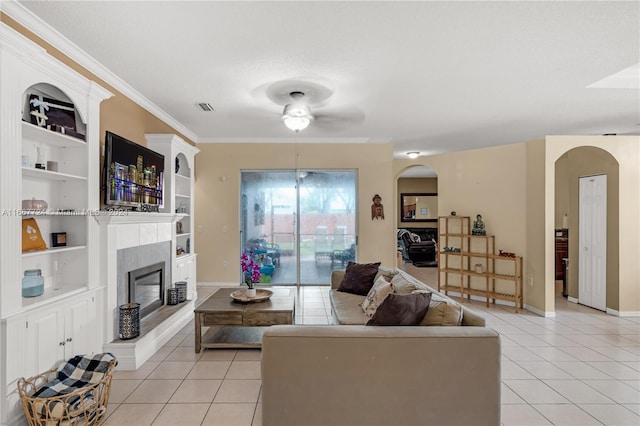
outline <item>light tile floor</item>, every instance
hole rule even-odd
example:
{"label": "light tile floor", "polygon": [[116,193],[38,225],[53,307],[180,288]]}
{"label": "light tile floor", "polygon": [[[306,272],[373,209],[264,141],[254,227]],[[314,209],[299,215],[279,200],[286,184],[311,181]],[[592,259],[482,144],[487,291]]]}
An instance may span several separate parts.
{"label": "light tile floor", "polygon": [[[483,302],[466,302],[487,319],[487,324],[502,334],[502,425],[640,425],[640,318],[618,318],[569,302],[558,296],[556,318],[543,318],[528,312],[515,313],[511,307],[498,305],[487,308]],[[115,371],[106,425],[166,425],[177,426],[200,425],[261,425],[261,411],[260,350],[206,350],[199,354],[194,353],[194,328],[192,322],[137,371]],[[329,311],[328,287],[303,287],[298,294],[295,322],[299,324],[327,324]],[[200,298],[208,296],[214,288],[202,287],[198,289]],[[421,273],[434,274],[434,269]]]}

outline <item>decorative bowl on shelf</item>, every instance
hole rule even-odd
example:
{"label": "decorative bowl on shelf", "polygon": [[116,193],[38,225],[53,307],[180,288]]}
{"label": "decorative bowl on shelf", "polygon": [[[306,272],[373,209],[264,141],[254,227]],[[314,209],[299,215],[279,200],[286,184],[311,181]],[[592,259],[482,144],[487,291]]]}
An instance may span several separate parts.
{"label": "decorative bowl on shelf", "polygon": [[43,200],[37,200],[34,198],[30,199],[28,199],[22,200],[22,209],[25,210],[47,210],[48,206],[47,202]]}
{"label": "decorative bowl on shelf", "polygon": [[273,294],[272,290],[262,289],[256,289],[256,297],[251,297],[247,295],[248,289],[241,289],[235,291],[231,293],[231,297],[235,302],[246,303],[254,303],[267,301]]}

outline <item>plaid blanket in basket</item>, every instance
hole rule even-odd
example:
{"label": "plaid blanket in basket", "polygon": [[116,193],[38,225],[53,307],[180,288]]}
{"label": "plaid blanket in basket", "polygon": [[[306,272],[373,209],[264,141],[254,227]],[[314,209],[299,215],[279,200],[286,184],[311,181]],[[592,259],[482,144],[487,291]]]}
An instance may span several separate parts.
{"label": "plaid blanket in basket", "polygon": [[95,354],[93,357],[86,357],[82,355],[75,356],[59,367],[56,379],[49,382],[44,385],[34,393],[33,397],[43,398],[56,396],[72,392],[87,385],[97,383],[101,381],[109,370],[110,364],[115,358],[112,354],[108,353]]}
{"label": "plaid blanket in basket", "polygon": [[31,398],[37,398],[30,407],[30,411],[47,426],[60,426],[89,425],[105,413],[106,407],[101,406],[103,402],[95,400],[101,396],[94,394],[94,388],[89,389],[84,393],[64,398],[56,398],[88,386],[93,386],[101,382],[111,367],[111,362],[116,359],[111,353],[102,353],[89,357],[80,355],[72,358],[58,368],[56,378],[46,383],[33,394]]}

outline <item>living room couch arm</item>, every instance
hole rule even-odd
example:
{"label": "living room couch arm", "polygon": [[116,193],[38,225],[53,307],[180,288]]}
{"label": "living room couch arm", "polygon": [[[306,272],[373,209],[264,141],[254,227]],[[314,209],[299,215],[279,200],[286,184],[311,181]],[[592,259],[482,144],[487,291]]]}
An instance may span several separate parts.
{"label": "living room couch arm", "polygon": [[345,274],[345,270],[333,270],[331,274],[331,288],[334,289],[338,289],[343,279]]}
{"label": "living room couch arm", "polygon": [[306,425],[413,425],[422,424],[445,425],[500,425],[500,342],[498,333],[486,327],[374,327],[352,326],[273,326],[265,331],[262,344],[262,421],[265,426]]}

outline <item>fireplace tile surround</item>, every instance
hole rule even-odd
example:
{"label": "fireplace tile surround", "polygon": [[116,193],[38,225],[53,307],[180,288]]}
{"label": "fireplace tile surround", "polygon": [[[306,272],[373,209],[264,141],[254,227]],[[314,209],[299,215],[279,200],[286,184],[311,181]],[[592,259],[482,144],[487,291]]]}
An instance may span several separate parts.
{"label": "fireplace tile surround", "polygon": [[[131,302],[129,295],[129,272],[137,270],[157,263],[164,262],[164,291],[171,286],[171,241],[165,241],[157,243],[131,247],[123,249],[117,250],[117,306]],[[113,338],[117,338],[117,328],[116,334]]]}
{"label": "fireplace tile surround", "polygon": [[[119,360],[119,369],[129,370],[136,369],[140,366],[193,318],[193,301],[188,301],[175,307],[163,306],[142,320],[141,329],[143,333],[136,339],[118,340],[118,306],[128,302],[128,271],[160,262],[165,262],[165,289],[172,285],[172,255],[173,246],[172,233],[178,215],[166,213],[147,213],[127,212],[126,215],[103,216],[97,219],[100,225],[102,274],[101,279],[106,285],[105,334],[104,351],[113,353]],[[144,322],[154,322],[151,325]]]}

